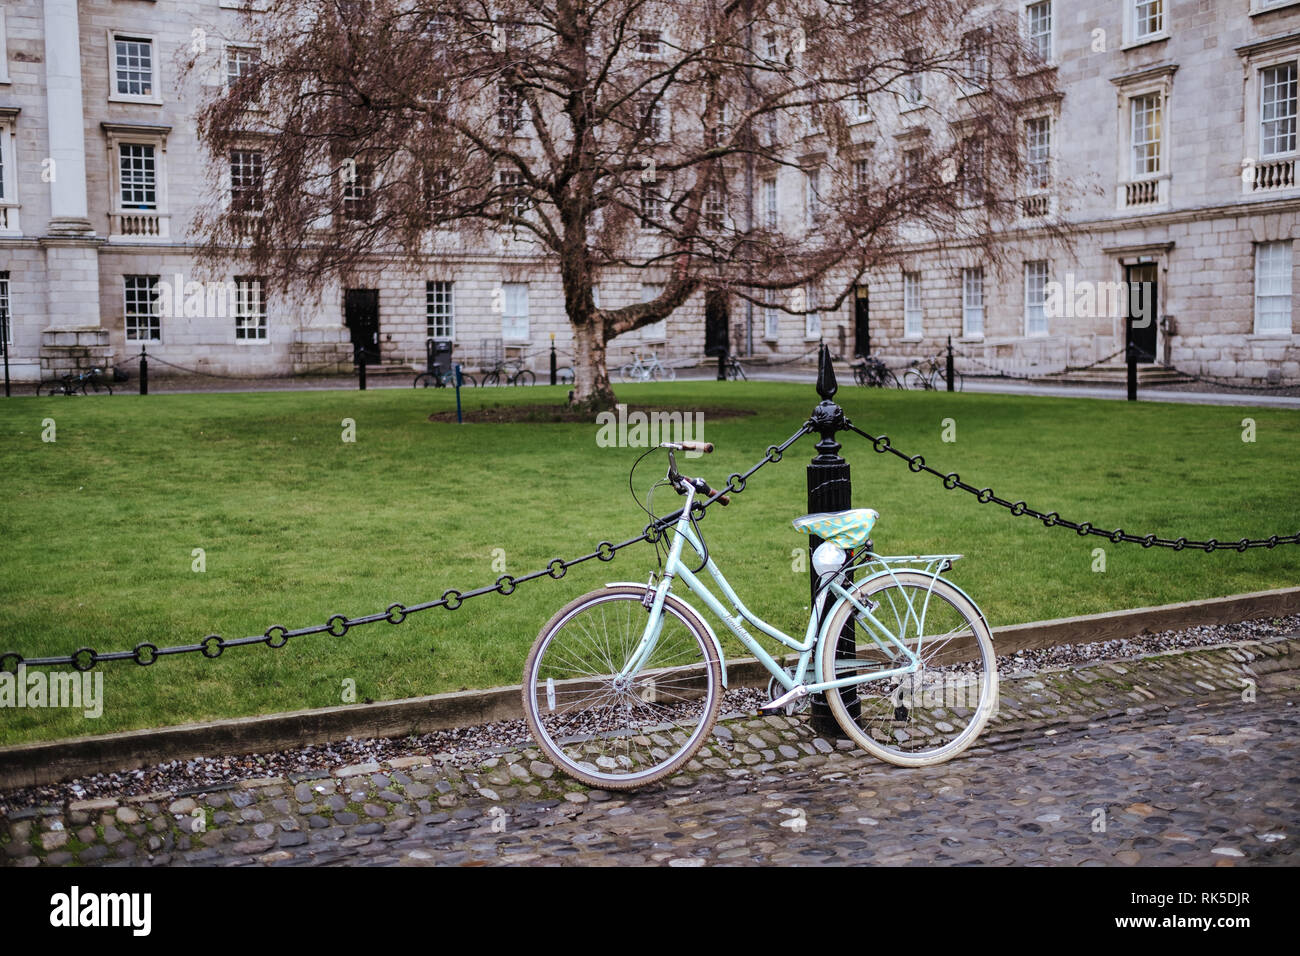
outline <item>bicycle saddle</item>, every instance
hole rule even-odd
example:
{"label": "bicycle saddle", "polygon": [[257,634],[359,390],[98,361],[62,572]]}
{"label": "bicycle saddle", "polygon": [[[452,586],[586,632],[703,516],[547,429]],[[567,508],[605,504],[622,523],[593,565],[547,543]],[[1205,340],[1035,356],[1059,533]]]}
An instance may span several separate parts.
{"label": "bicycle saddle", "polygon": [[847,550],[859,547],[866,542],[879,515],[874,509],[859,508],[836,512],[817,513],[805,515],[793,520],[793,527],[801,533],[818,536]]}

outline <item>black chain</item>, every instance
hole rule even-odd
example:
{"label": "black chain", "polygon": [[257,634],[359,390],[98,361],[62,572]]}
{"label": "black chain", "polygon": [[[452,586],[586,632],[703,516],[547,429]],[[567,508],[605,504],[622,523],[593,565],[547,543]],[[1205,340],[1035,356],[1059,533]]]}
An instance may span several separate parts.
{"label": "black chain", "polygon": [[870,441],[876,453],[889,453],[907,462],[912,473],[928,473],[942,480],[945,489],[960,489],[975,496],[981,504],[993,503],[1007,509],[1015,516],[1027,516],[1041,520],[1046,527],[1058,526],[1073,530],[1080,536],[1094,535],[1106,538],[1115,543],[1137,543],[1145,547],[1166,547],[1178,551],[1189,549],[1210,552],[1229,549],[1243,552],[1250,548],[1262,548],[1272,549],[1281,544],[1300,544],[1300,533],[1282,536],[1275,535],[1262,539],[1243,538],[1236,542],[1213,539],[1198,541],[1180,537],[1175,539],[1163,538],[1153,534],[1142,536],[1131,534],[1119,529],[1111,531],[1096,527],[1090,522],[1076,523],[1060,517],[1056,512],[1043,513],[1027,506],[1024,501],[1011,502],[995,495],[991,488],[978,488],[961,480],[957,473],[943,473],[929,466],[921,455],[908,456],[894,447],[887,435],[875,437],[847,422],[847,429]]}
{"label": "black chain", "polygon": [[[521,576],[503,575],[493,584],[466,591],[448,589],[436,600],[411,605],[391,604],[382,612],[352,618],[335,613],[323,624],[290,630],[281,625],[271,625],[263,634],[227,640],[216,634],[206,636],[200,642],[164,647],[143,641],[130,651],[100,653],[90,647],[83,647],[68,656],[27,659],[14,652],[0,653],[0,671],[16,673],[19,665],[38,666],[68,665],[79,671],[89,671],[99,662],[129,660],[148,667],[160,657],[179,654],[198,653],[215,660],[228,647],[262,644],[272,648],[283,648],[291,638],[323,633],[342,638],[351,628],[382,621],[400,625],[410,615],[440,607],[454,612],[467,600],[491,593],[512,594],[519,584],[543,577],[562,579],[569,568],[593,559],[612,561],[618,552],[642,541],[658,541],[681,515],[682,509],[654,520],[638,535],[618,543],[601,541],[593,552],[568,560],[556,557],[543,568]],[[769,446],[764,457],[746,472],[731,474],[724,491],[743,493],[748,478],[768,463],[779,463],[785,450],[812,429],[806,424],[780,444]],[[693,502],[692,513],[697,520],[703,517],[707,509],[723,491],[706,500]]]}
{"label": "black chain", "polygon": [[[1056,376],[1071,372],[1085,371],[1102,364],[1125,353],[1125,349],[1121,348],[1113,353],[1086,365],[1078,366],[1067,365],[1057,371],[1023,375],[1008,372],[997,368],[972,355],[967,354],[957,349],[953,350],[954,354],[973,362],[992,373],[996,377],[1019,380],[1030,381]],[[984,373],[964,373],[977,377],[989,377]]]}

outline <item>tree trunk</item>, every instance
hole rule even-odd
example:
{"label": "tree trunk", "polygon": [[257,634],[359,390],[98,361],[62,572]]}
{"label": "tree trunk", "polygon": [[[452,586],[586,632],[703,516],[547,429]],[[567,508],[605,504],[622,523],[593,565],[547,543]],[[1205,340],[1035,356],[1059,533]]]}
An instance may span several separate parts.
{"label": "tree trunk", "polygon": [[603,322],[598,314],[593,314],[586,322],[574,323],[575,363],[575,384],[571,404],[588,406],[593,412],[614,409],[615,399],[606,365],[606,347]]}

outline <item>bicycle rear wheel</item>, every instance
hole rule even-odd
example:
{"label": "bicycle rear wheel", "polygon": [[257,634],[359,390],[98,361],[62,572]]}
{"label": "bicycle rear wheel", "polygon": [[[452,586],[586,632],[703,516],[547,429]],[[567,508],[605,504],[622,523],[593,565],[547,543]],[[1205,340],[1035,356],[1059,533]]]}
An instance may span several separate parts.
{"label": "bicycle rear wheel", "polygon": [[857,365],[853,366],[853,372],[855,383],[859,386],[864,387],[869,384],[865,367]]}
{"label": "bicycle rear wheel", "polygon": [[560,769],[586,784],[607,789],[629,789],[659,780],[681,768],[706,741],[721,706],[721,665],[706,631],[689,607],[671,598],[665,603],[660,633],[653,651],[639,670],[623,681],[616,676],[638,646],[649,618],[642,601],[643,587],[617,587],[592,591],[562,608],[541,631],[528,656],[523,674],[523,708],[535,742]]}
{"label": "bicycle rear wheel", "polygon": [[413,384],[413,388],[418,388],[422,387],[427,388],[439,384],[435,377],[431,374],[427,373],[421,373],[415,377]]}
{"label": "bicycle rear wheel", "polygon": [[[825,697],[839,725],[862,749],[881,759],[900,766],[925,766],[943,762],[959,754],[976,739],[996,709],[998,694],[996,659],[989,628],[976,604],[948,582],[919,571],[905,570],[868,579],[852,590],[854,597],[872,611],[874,622],[845,601],[835,613],[823,633],[837,636],[851,619],[857,646],[856,658],[837,660],[837,640],[826,639],[819,650],[823,675],[838,678],[870,674],[901,666],[907,659],[884,638],[890,632],[921,659],[921,667],[913,673],[859,683],[848,689],[827,691]],[[843,695],[853,696],[855,690],[860,714],[852,716]]]}
{"label": "bicycle rear wheel", "polygon": [[511,380],[511,384],[526,386],[534,385],[536,380],[533,372],[527,369],[523,369]]}
{"label": "bicycle rear wheel", "polygon": [[929,382],[927,378],[922,372],[915,368],[909,368],[904,373],[901,382],[901,387],[908,390],[926,390],[930,388]]}
{"label": "bicycle rear wheel", "polygon": [[482,383],[484,387],[492,387],[500,384],[499,373],[494,370],[485,374]]}
{"label": "bicycle rear wheel", "polygon": [[640,376],[637,373],[639,370],[629,363],[622,366],[620,370],[620,375],[621,379],[624,383],[628,383],[640,380]]}

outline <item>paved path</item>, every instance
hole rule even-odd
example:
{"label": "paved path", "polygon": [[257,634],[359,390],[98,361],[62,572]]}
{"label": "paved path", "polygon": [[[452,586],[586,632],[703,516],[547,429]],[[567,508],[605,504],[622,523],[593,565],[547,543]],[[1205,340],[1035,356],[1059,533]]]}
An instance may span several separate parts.
{"label": "paved path", "polygon": [[914,770],[896,768],[816,737],[800,718],[741,716],[726,722],[685,774],[634,793],[612,794],[575,785],[530,750],[506,750],[465,774],[423,754],[300,777],[254,781],[205,792],[96,800],[18,812],[0,824],[0,858],[9,864],[226,865],[497,865],[502,864],[673,865],[805,863],[1131,865],[1294,865],[1300,831],[1298,731],[1300,727],[1300,636],[1005,676],[1000,711],[976,747],[945,765]]}

